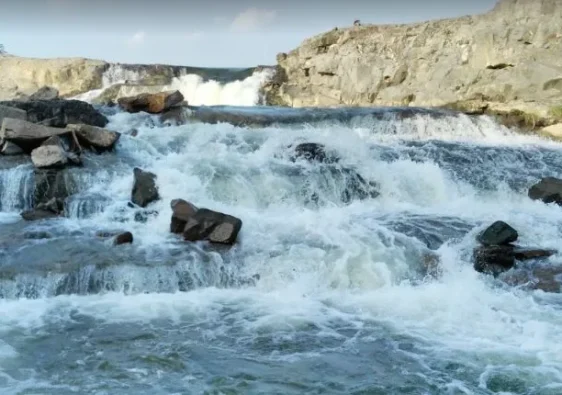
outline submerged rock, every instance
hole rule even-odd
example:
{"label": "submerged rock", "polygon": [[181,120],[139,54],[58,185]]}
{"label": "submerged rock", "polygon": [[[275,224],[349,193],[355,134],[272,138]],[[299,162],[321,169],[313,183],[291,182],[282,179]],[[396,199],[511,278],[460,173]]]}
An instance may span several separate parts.
{"label": "submerged rock", "polygon": [[541,181],[530,188],[528,194],[529,197],[534,200],[540,200],[546,203],[555,203],[562,206],[562,180],[552,177],[548,177],[541,179]]}
{"label": "submerged rock", "polygon": [[125,232],[116,236],[113,243],[116,245],[129,244],[133,243],[133,234],[130,232]]}
{"label": "submerged rock", "polygon": [[317,143],[307,143],[302,143],[297,145],[294,149],[294,154],[291,158],[292,162],[298,159],[304,159],[311,162],[330,163],[337,163],[340,159],[337,155],[331,152],[327,153],[324,145]]}
{"label": "submerged rock", "polygon": [[78,100],[68,100],[57,99],[53,100],[36,100],[23,102],[15,101],[0,102],[0,104],[21,109],[27,111],[27,121],[57,128],[64,128],[69,124],[84,124],[101,127],[105,127],[109,122],[107,118],[94,108],[91,104]]}
{"label": "submerged rock", "polygon": [[99,127],[81,124],[69,124],[66,128],[69,132],[73,132],[76,136],[81,146],[98,152],[102,152],[112,150],[119,139],[120,135],[118,132],[110,131]]}
{"label": "submerged rock", "polygon": [[64,211],[64,203],[61,199],[53,198],[48,201],[43,203],[38,204],[34,209],[25,211],[21,213],[22,218],[28,221],[33,221],[56,217],[61,215]]}
{"label": "submerged rock", "polygon": [[510,243],[515,242],[518,238],[518,232],[508,224],[502,221],[496,221],[481,233],[477,236],[477,240],[482,244],[487,246],[498,245],[506,245]]}
{"label": "submerged rock", "polygon": [[132,202],[137,205],[144,208],[151,203],[159,199],[158,187],[156,185],[156,175],[153,173],[144,171],[139,168],[134,168],[134,182],[132,192]]}
{"label": "submerged rock", "polygon": [[56,88],[47,86],[44,86],[34,93],[29,97],[29,100],[54,100],[59,98],[59,92]]}
{"label": "submerged rock", "polygon": [[74,192],[74,187],[73,181],[69,174],[66,170],[44,169],[37,169],[34,173],[34,180],[35,184],[34,193],[34,199],[35,205],[49,201],[53,198],[63,201]]}
{"label": "submerged rock", "polygon": [[490,245],[477,247],[474,251],[474,267],[476,271],[496,276],[513,268],[517,261],[523,261],[550,257],[558,251],[542,249],[517,247],[512,245]]}
{"label": "submerged rock", "polygon": [[144,112],[155,114],[161,113],[183,102],[184,98],[180,91],[169,91],[152,94],[146,93],[130,97],[125,97],[118,99],[118,104],[126,111],[131,113]]}

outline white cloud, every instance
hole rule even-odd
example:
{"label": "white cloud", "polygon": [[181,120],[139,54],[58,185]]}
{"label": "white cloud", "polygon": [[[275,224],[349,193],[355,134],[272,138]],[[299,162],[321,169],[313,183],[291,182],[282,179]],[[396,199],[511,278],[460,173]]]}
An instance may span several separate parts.
{"label": "white cloud", "polygon": [[144,43],[146,37],[146,33],[144,31],[141,31],[137,32],[131,37],[127,40],[127,43],[132,46],[136,46],[140,45]]}
{"label": "white cloud", "polygon": [[269,10],[253,8],[249,8],[236,16],[231,24],[231,30],[238,32],[246,32],[258,30],[261,27],[270,23],[274,21],[277,15],[276,10]]}

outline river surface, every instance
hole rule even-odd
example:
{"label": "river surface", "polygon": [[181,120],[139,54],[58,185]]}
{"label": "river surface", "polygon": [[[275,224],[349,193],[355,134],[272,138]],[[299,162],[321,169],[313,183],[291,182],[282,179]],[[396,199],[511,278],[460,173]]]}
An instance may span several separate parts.
{"label": "river surface", "polygon": [[[504,220],[518,230],[520,245],[558,249],[562,235],[562,209],[528,199],[526,190],[541,177],[562,175],[562,145],[536,137],[515,134],[488,119],[423,111],[403,117],[398,110],[283,110],[255,106],[243,111],[274,118],[302,114],[297,120],[250,127],[194,122],[171,127],[146,114],[111,113],[109,128],[124,133],[114,153],[85,156],[85,167],[66,171],[77,191],[66,203],[66,218],[27,223],[20,219],[19,212],[32,204],[33,170],[27,158],[3,159],[0,169],[0,393],[7,394],[481,394],[562,395],[562,297],[511,285],[473,271],[471,255],[477,233],[495,220]],[[177,198],[239,217],[244,223],[236,245],[229,249],[182,241],[169,233],[170,201]],[[156,173],[161,199],[143,210],[129,208],[134,166]],[[342,159],[336,165],[291,159],[291,147],[301,142],[322,143]],[[341,199],[345,185],[345,167],[378,184],[379,197]],[[129,230],[134,234],[134,244],[115,247],[97,231]],[[437,277],[424,276],[423,261],[430,252],[438,256],[443,274]],[[537,265],[560,266],[562,258],[557,254]],[[135,127],[137,136],[126,133]]]}

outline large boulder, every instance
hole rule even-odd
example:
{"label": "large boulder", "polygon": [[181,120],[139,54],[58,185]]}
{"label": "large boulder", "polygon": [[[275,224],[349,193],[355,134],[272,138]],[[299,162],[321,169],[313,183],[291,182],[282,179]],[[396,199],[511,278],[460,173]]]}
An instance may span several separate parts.
{"label": "large boulder", "polygon": [[81,165],[81,160],[76,154],[66,151],[63,142],[59,136],[53,136],[48,139],[39,147],[35,149],[31,152],[31,158],[33,163],[36,168],[64,168],[67,164],[74,165]]}
{"label": "large boulder", "polygon": [[518,232],[508,224],[502,221],[496,221],[481,233],[477,236],[477,240],[482,244],[487,246],[498,245],[506,245],[516,241],[518,237]]}
{"label": "large boulder", "polygon": [[528,192],[529,197],[534,200],[540,200],[546,203],[555,203],[562,206],[562,180],[552,177],[547,177],[542,179],[536,184],[531,187]]}
{"label": "large boulder", "polygon": [[512,245],[489,245],[477,247],[474,251],[474,269],[479,272],[496,276],[513,268],[517,261],[524,261],[536,259],[546,258],[554,255],[558,251],[545,249],[516,247]]}
{"label": "large boulder", "polygon": [[185,241],[201,241],[206,240],[212,243],[224,244],[231,245],[235,243],[239,232],[242,226],[242,221],[236,217],[204,208],[199,209],[191,203],[181,199],[176,199],[171,202],[172,211],[173,211],[170,229],[172,233],[182,233]]}
{"label": "large boulder", "polygon": [[126,111],[131,113],[144,112],[155,114],[161,113],[183,102],[184,98],[180,91],[169,91],[152,94],[146,93],[130,97],[123,97],[118,100],[118,104]]}
{"label": "large boulder", "polygon": [[98,152],[112,150],[120,137],[120,133],[94,126],[81,124],[70,124],[65,128],[69,131],[75,134],[80,144],[86,148],[92,149]]}
{"label": "large boulder", "polygon": [[27,112],[27,120],[34,123],[38,123],[52,127],[63,128],[70,124],[84,124],[101,127],[105,127],[108,123],[108,119],[95,109],[91,104],[78,100],[66,100],[57,99],[53,100],[38,100],[19,102],[21,101],[10,101],[0,102],[1,105],[18,108]]}
{"label": "large boulder", "polygon": [[12,142],[16,144],[26,152],[30,152],[41,145],[44,141],[53,136],[69,133],[63,129],[55,128],[36,124],[19,119],[9,118],[4,118],[0,132],[0,136],[3,140]]}
{"label": "large boulder", "polygon": [[54,100],[59,98],[59,91],[55,88],[47,86],[44,86],[38,90],[29,97],[29,100]]}
{"label": "large boulder", "polygon": [[182,233],[188,220],[197,212],[198,208],[192,204],[182,199],[175,199],[171,201],[172,215],[170,228],[170,232],[178,234]]}
{"label": "large boulder", "polygon": [[132,192],[132,202],[141,207],[145,207],[151,203],[159,199],[158,187],[156,185],[156,175],[153,173],[144,171],[139,168],[134,168],[134,182]]}

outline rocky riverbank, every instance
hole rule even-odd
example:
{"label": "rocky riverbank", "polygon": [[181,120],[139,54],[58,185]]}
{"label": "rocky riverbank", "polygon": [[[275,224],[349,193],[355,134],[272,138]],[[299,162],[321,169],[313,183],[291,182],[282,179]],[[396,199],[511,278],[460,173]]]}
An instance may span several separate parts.
{"label": "rocky riverbank", "polygon": [[562,122],[562,3],[556,0],[500,0],[494,9],[482,15],[404,25],[358,25],[347,28],[337,27],[330,31],[308,39],[291,52],[278,54],[278,74],[265,88],[268,104],[296,107],[323,106],[390,106],[445,107],[473,114],[497,115],[502,123],[526,129],[541,129],[549,127],[544,133],[558,137],[562,134],[561,126],[551,127]]}

